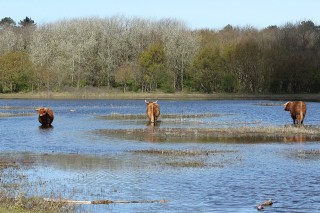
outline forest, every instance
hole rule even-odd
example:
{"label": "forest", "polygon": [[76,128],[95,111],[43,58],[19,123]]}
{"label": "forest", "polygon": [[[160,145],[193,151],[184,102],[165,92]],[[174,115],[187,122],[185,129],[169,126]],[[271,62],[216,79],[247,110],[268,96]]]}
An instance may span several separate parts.
{"label": "forest", "polygon": [[206,29],[192,30],[182,21],[174,19],[154,20],[116,16],[107,18],[82,18],[65,20],[39,25],[33,20],[27,17],[17,23],[9,17],[2,18],[0,22],[0,93],[52,91],[57,92],[64,91],[69,89],[78,90],[82,88],[101,88],[107,92],[112,89],[116,89],[120,91],[176,93],[180,92],[222,93],[278,94],[283,93],[320,93],[320,27],[310,20],[302,21],[295,23],[286,23],[281,26],[269,26],[260,30],[250,26],[241,27],[228,25],[220,30]]}

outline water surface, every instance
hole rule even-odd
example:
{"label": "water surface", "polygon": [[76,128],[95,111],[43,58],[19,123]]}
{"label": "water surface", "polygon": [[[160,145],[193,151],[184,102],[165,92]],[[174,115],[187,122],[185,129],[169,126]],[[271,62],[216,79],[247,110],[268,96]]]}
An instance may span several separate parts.
{"label": "water surface", "polygon": [[[76,212],[231,212],[254,212],[256,205],[270,199],[275,202],[272,207],[266,207],[264,212],[320,212],[320,168],[319,141],[290,142],[276,141],[257,142],[253,141],[230,141],[226,143],[212,139],[208,141],[151,141],[146,138],[141,140],[97,134],[97,130],[120,129],[152,129],[156,127],[147,126],[147,119],[143,116],[145,112],[145,102],[138,100],[0,100],[0,113],[8,115],[0,118],[0,131],[1,139],[0,158],[28,159],[29,166],[20,171],[28,177],[29,184],[23,187],[32,195],[64,197],[68,199],[83,200],[107,199],[112,200],[168,200],[168,203],[144,203],[78,206]],[[281,101],[170,101],[160,100],[161,111],[160,122],[156,128],[217,128],[283,126],[292,124],[290,113],[284,111]],[[35,108],[40,106],[51,107],[55,113],[53,128],[44,129],[39,127]],[[308,102],[305,124],[315,126],[320,125],[320,103]],[[107,115],[130,115],[128,119],[105,119]],[[200,116],[204,114],[211,114],[215,116]],[[199,153],[194,155],[189,153]]]}

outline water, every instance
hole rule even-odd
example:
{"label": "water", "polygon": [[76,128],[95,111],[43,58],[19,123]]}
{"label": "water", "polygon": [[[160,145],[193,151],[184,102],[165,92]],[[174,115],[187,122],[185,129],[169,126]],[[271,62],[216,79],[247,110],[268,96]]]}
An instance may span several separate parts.
{"label": "water", "polygon": [[[278,141],[259,143],[252,142],[248,143],[208,141],[202,143],[198,141],[178,142],[167,141],[163,142],[152,142],[144,140],[125,139],[96,134],[95,130],[106,129],[140,129],[147,128],[147,118],[127,119],[101,119],[101,116],[116,114],[140,115],[145,113],[145,102],[138,100],[0,100],[0,112],[16,116],[0,117],[0,156],[21,159],[30,159],[31,165],[21,171],[27,176],[30,184],[25,186],[29,193],[46,197],[55,196],[78,200],[97,200],[102,199],[136,201],[166,199],[168,203],[141,203],[77,206],[76,212],[254,212],[257,204],[272,199],[275,203],[270,207],[265,207],[264,212],[320,212],[320,155],[303,155],[306,153],[319,150],[319,141],[296,143],[286,143]],[[170,101],[160,100],[161,112],[159,128],[224,128],[244,126],[284,126],[292,123],[289,113],[283,110],[282,101]],[[49,105],[55,112],[54,128],[44,129],[40,128],[34,108]],[[141,150],[174,150],[221,151],[210,155],[165,155],[142,153]],[[320,125],[320,103],[308,102],[305,125]],[[218,116],[186,118],[180,115],[212,113]],[[177,118],[164,118],[168,114],[176,114]]]}

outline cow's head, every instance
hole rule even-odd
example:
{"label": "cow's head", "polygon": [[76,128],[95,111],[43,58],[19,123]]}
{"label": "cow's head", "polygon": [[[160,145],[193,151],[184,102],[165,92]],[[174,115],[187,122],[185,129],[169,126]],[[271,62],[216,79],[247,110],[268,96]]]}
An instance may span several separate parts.
{"label": "cow's head", "polygon": [[293,102],[288,102],[284,104],[284,110],[286,111],[290,111],[292,103]]}
{"label": "cow's head", "polygon": [[48,108],[38,108],[34,110],[38,111],[38,113],[40,117],[46,115],[48,112]]}

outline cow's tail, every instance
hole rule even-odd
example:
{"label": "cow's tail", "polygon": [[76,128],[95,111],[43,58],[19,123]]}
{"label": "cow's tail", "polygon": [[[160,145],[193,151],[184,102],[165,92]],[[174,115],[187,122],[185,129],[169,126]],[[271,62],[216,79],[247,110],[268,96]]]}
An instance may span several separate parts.
{"label": "cow's tail", "polygon": [[153,122],[154,124],[154,104],[152,104],[151,107],[151,120],[150,118],[152,124]]}
{"label": "cow's tail", "polygon": [[300,102],[300,124],[302,124],[304,119],[304,112],[303,114],[304,111],[303,104],[304,103]]}

